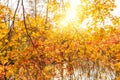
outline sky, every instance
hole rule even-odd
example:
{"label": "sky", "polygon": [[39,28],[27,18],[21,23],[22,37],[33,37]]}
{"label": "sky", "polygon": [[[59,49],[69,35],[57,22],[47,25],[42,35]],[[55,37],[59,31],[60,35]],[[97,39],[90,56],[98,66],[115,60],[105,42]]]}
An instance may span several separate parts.
{"label": "sky", "polygon": [[115,0],[115,3],[116,7],[112,13],[112,14],[117,16],[120,17],[120,0]]}
{"label": "sky", "polygon": [[[114,15],[120,17],[120,0],[115,0],[115,3],[116,7],[113,12],[110,12]],[[6,4],[7,1],[9,1],[9,5],[7,6],[10,6],[14,11],[15,9],[17,4],[17,0],[0,0],[0,3],[5,4]],[[71,0],[72,3],[76,3],[74,2],[79,0]],[[26,8],[27,6],[26,2],[25,4],[24,2],[25,6]],[[24,0],[24,1],[25,1],[26,0]]]}

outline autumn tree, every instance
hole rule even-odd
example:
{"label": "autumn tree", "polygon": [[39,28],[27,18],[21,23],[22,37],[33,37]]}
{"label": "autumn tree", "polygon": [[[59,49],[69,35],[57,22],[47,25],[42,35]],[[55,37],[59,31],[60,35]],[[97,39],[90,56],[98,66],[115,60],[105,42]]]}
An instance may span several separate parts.
{"label": "autumn tree", "polygon": [[[8,7],[0,4],[0,79],[5,80],[13,79],[24,80],[49,80],[53,79],[67,80],[65,79],[74,80],[94,79],[96,80],[100,79],[101,80],[111,80],[115,79],[119,80],[120,74],[120,35],[120,18],[112,15],[111,12],[115,7],[115,0],[90,0],[84,1],[86,0],[80,0],[80,4],[73,9],[70,2],[65,0],[46,0],[42,2],[44,3],[39,3],[39,0],[28,0],[28,4],[32,4],[30,8],[33,13],[26,12],[25,4],[25,0],[18,0],[16,9],[13,11]],[[39,13],[37,5],[39,4],[44,5],[44,9],[43,13]],[[86,20],[87,29],[80,28]],[[17,13],[19,8],[22,8],[21,16]],[[112,24],[106,24],[105,20],[110,20]],[[71,15],[75,15],[74,17],[70,18]],[[10,19],[11,21],[13,23],[10,23]]]}

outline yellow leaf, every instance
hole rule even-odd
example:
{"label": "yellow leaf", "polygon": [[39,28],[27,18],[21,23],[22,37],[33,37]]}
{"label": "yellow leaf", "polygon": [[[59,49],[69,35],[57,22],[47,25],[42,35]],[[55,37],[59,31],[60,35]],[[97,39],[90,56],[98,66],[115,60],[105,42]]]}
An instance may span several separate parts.
{"label": "yellow leaf", "polygon": [[8,42],[7,38],[6,40],[5,38],[5,42]]}

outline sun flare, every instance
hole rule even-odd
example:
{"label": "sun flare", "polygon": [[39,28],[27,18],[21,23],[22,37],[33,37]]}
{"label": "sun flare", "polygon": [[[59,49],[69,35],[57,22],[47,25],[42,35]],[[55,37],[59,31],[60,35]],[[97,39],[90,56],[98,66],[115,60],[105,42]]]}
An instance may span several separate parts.
{"label": "sun flare", "polygon": [[72,20],[76,18],[76,11],[77,13],[76,9],[79,4],[80,4],[80,0],[71,0],[70,3],[70,9],[67,11],[66,16],[67,21],[68,20]]}
{"label": "sun flare", "polygon": [[67,11],[65,19],[68,21],[71,20],[71,21],[75,19],[76,15],[76,11],[74,10],[71,10]]}
{"label": "sun flare", "polygon": [[80,4],[80,0],[71,0],[70,2],[71,8],[75,8]]}
{"label": "sun flare", "polygon": [[71,8],[67,9],[65,18],[62,20],[61,21],[61,25],[64,25],[65,26],[69,23],[76,20],[77,14],[77,13],[76,9],[79,4],[80,4],[80,0],[70,0],[70,7]]}
{"label": "sun flare", "polygon": [[66,13],[66,20],[72,20],[76,18],[76,13],[77,13],[76,9],[79,4],[80,4],[80,0],[71,0],[70,3],[70,9],[68,9],[68,11]]}

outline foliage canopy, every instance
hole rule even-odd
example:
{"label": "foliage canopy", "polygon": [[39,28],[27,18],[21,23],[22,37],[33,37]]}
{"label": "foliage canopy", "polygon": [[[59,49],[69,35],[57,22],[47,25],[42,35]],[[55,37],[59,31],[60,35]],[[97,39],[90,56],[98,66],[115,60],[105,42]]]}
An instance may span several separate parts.
{"label": "foliage canopy", "polygon": [[[101,80],[109,80],[107,76],[111,76],[110,80],[115,79],[119,80],[120,74],[120,18],[112,15],[111,12],[115,7],[115,0],[80,0],[80,4],[76,8],[76,18],[72,20],[67,20],[65,19],[67,11],[70,7],[70,3],[56,0],[48,0],[45,15],[44,17],[42,14],[37,14],[34,16],[30,14],[26,14],[23,2],[23,0],[21,0],[22,5],[21,6],[23,10],[23,14],[22,15],[23,19],[20,19],[16,11],[14,12],[8,7],[0,4],[0,79],[9,80],[7,79],[24,80],[48,80],[57,78],[64,79],[68,78],[71,80],[79,79],[81,80],[83,79],[82,75],[84,75],[86,79],[90,79],[92,75],[94,75],[92,78],[96,80],[100,79]],[[80,28],[81,24],[83,24],[85,20],[87,20],[86,27],[87,25],[87,29]],[[105,20],[109,19],[112,22],[106,26]],[[62,20],[65,24],[60,24]],[[90,21],[88,20],[86,19],[90,19]]]}

